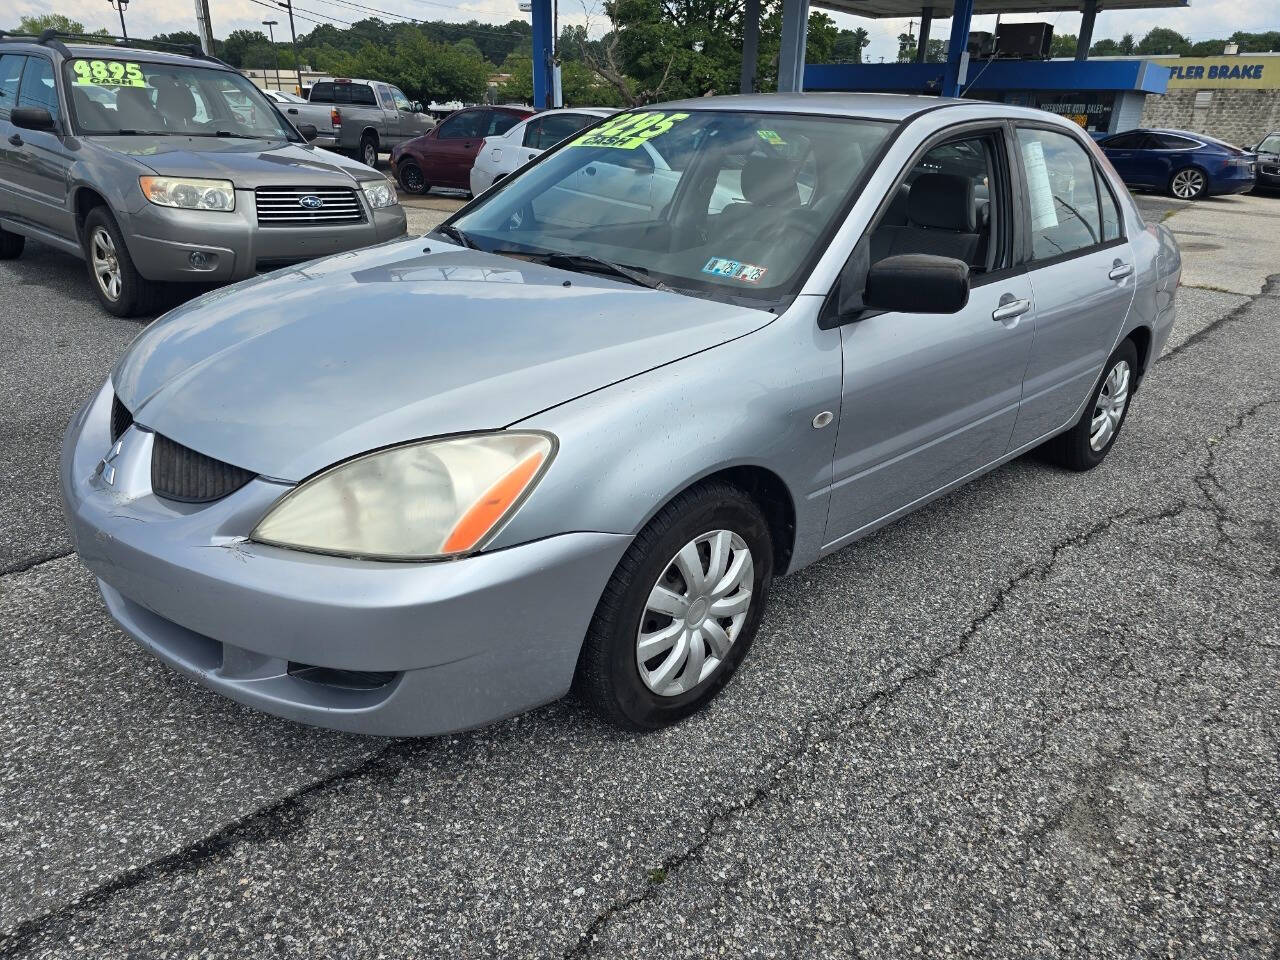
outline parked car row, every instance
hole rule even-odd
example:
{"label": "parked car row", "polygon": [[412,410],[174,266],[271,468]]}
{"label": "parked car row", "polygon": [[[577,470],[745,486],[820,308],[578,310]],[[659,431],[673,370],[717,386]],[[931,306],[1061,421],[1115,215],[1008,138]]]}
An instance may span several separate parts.
{"label": "parked car row", "polygon": [[0,35],[0,259],[19,256],[28,237],[83,259],[100,303],[119,317],[154,311],[160,282],[228,283],[300,262],[402,236],[407,222],[392,181],[360,162],[314,148],[315,128],[291,123],[274,102],[237,71],[216,59],[154,51],[134,45],[65,42],[49,34],[40,38]]}

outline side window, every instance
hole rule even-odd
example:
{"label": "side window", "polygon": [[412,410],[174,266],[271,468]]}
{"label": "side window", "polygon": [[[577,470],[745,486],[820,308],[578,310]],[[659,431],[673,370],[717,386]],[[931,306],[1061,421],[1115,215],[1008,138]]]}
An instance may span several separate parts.
{"label": "side window", "polygon": [[1030,207],[1033,259],[1042,260],[1085,249],[1101,242],[1100,207],[1092,163],[1083,146],[1068,134],[1048,130],[1019,127],[1017,134]]}
{"label": "side window", "polygon": [[540,148],[540,139],[543,122],[543,118],[538,118],[528,122],[525,127],[522,140],[522,145],[531,148]]}
{"label": "side window", "polygon": [[1162,149],[1173,150],[1189,150],[1197,148],[1201,145],[1193,140],[1187,138],[1166,134],[1152,134],[1151,136],[1155,141],[1155,145]]}
{"label": "side window", "polygon": [[1144,148],[1145,134],[1134,132],[1136,133],[1122,133],[1107,139],[1102,145],[1106,149],[1119,149],[1126,150]]}
{"label": "side window", "polygon": [[975,273],[993,270],[1007,265],[1005,224],[1009,223],[1002,135],[994,131],[962,137],[931,148],[907,172],[870,236],[869,262],[904,254],[929,254],[956,258],[968,263]]}
{"label": "side window", "polygon": [[18,97],[17,105],[23,107],[44,107],[57,122],[60,114],[53,67],[49,61],[39,56],[29,57],[23,75]]}
{"label": "side window", "polygon": [[[531,141],[529,131],[525,135],[525,145],[540,149],[548,149],[582,129],[597,118],[588,115],[572,114],[551,114],[536,122],[538,126],[535,139]],[[535,126],[531,122],[530,127]]]}
{"label": "side window", "polygon": [[478,137],[485,118],[485,112],[481,110],[464,110],[449,117],[441,124],[437,139],[468,139]]}
{"label": "side window", "polygon": [[1121,216],[1117,202],[1112,192],[1103,179],[1102,171],[1097,171],[1101,202],[1102,224],[1102,242],[1107,242],[1118,239],[1123,235]]}
{"label": "side window", "polygon": [[523,119],[521,116],[500,111],[491,111],[484,136],[496,136],[504,134]]}
{"label": "side window", "polygon": [[331,82],[322,82],[314,85],[311,92],[310,98],[310,102],[315,103],[334,103],[334,96],[335,84]]}
{"label": "side window", "polygon": [[19,84],[26,57],[14,55],[0,56],[0,118],[8,118],[10,112],[17,104]]}
{"label": "side window", "polygon": [[395,108],[404,113],[409,113],[413,112],[412,104],[403,92],[398,88],[393,86],[389,88]]}
{"label": "side window", "polygon": [[350,96],[350,102],[354,105],[359,105],[376,106],[377,102],[373,90],[369,85],[363,84],[352,84],[349,86]]}
{"label": "side window", "polygon": [[394,111],[396,108],[394,100],[389,90],[384,87],[377,87],[376,89],[378,96],[379,104],[385,111]]}

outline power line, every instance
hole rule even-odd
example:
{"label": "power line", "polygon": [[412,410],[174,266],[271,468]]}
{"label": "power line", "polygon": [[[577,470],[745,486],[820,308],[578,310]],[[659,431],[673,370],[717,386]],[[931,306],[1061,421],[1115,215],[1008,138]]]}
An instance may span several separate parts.
{"label": "power line", "polygon": [[440,20],[436,21],[430,21],[387,10],[348,0],[312,0],[318,2],[337,4],[359,10],[398,18],[402,22],[408,22],[424,25],[443,24],[463,33],[476,32],[500,36],[516,37],[522,39],[527,39],[528,35],[513,30],[504,30],[499,27],[472,26],[468,24]]}

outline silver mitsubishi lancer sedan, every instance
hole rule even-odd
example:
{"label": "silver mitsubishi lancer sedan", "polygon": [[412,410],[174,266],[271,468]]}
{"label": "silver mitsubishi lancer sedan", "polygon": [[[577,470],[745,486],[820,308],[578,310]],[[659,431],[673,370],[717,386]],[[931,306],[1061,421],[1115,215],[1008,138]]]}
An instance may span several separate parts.
{"label": "silver mitsubishi lancer sedan", "polygon": [[1038,447],[1070,471],[1097,467],[1117,440],[1133,397],[1171,330],[1181,257],[1167,229],[1144,221],[1106,159],[1078,127],[1046,113],[998,104],[883,95],[814,95],[702,99],[619,113],[574,136],[471,203],[431,235],[328,257],[216,291],[178,308],[146,329],[73,421],[63,447],[62,488],[75,544],[116,620],[147,650],[210,688],[261,710],[326,727],[376,734],[433,734],[481,725],[561,697],[571,689],[606,718],[637,730],[668,725],[707,704],[744,660],[761,624],[773,577],[799,569],[1015,456]]}

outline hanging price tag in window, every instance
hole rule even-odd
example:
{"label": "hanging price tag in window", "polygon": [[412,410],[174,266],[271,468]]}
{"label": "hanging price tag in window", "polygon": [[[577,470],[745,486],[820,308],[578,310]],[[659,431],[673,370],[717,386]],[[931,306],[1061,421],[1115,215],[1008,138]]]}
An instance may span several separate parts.
{"label": "hanging price tag in window", "polygon": [[628,113],[619,115],[572,142],[570,147],[604,147],[620,149],[636,149],[644,143],[669,131],[678,123],[688,118],[689,113],[668,113],[654,111],[641,114]]}
{"label": "hanging price tag in window", "polygon": [[75,75],[73,83],[78,85],[147,87],[147,83],[139,63],[114,60],[88,60],[80,59],[72,62],[72,69]]}

